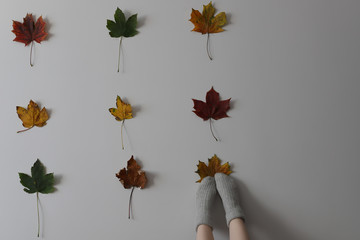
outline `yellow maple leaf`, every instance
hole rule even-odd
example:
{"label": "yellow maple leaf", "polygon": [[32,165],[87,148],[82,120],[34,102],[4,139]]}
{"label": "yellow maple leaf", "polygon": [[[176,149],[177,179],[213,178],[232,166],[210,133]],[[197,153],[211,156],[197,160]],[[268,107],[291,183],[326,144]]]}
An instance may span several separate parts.
{"label": "yellow maple leaf", "polygon": [[16,108],[18,116],[21,120],[23,122],[23,126],[27,129],[19,131],[17,133],[26,131],[34,127],[35,126],[39,127],[43,127],[46,123],[46,122],[49,118],[46,108],[44,107],[40,110],[39,106],[34,102],[31,99],[26,110],[25,108],[18,106]]}
{"label": "yellow maple leaf", "polygon": [[117,95],[116,104],[117,108],[110,108],[109,111],[115,118],[117,121],[121,121],[127,119],[131,119],[132,117],[132,108],[130,104],[123,102],[121,98],[118,96]]}
{"label": "yellow maple leaf", "polygon": [[123,102],[121,98],[118,96],[117,95],[116,104],[117,108],[109,108],[109,112],[114,116],[117,121],[122,121],[121,130],[122,149],[124,149],[123,140],[123,134],[122,132],[125,119],[129,119],[133,118],[132,113],[132,108],[130,104]]}
{"label": "yellow maple leaf", "polygon": [[221,160],[215,155],[210,159],[208,159],[208,165],[201,161],[200,160],[198,166],[197,164],[198,170],[195,172],[199,174],[200,178],[197,182],[201,182],[205,177],[209,176],[214,177],[215,174],[218,173],[223,173],[227,175],[229,175],[233,172],[230,170],[230,166],[228,162],[224,163],[226,164],[221,165]]}

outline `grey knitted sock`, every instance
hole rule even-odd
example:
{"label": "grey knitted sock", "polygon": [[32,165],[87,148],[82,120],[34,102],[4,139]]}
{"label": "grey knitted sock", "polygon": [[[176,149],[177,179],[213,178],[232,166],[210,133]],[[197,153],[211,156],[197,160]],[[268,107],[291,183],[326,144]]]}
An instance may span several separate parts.
{"label": "grey knitted sock", "polygon": [[215,175],[216,187],[219,194],[222,200],[226,215],[226,221],[229,226],[230,221],[235,218],[240,218],[244,220],[245,222],[245,216],[240,206],[237,188],[235,183],[231,177],[223,173],[216,173]]}
{"label": "grey knitted sock", "polygon": [[211,227],[211,213],[212,209],[211,209],[216,197],[217,192],[216,191],[216,186],[214,177],[209,176],[204,178],[201,182],[199,187],[196,193],[196,231],[198,227],[198,226],[202,224],[205,224]]}

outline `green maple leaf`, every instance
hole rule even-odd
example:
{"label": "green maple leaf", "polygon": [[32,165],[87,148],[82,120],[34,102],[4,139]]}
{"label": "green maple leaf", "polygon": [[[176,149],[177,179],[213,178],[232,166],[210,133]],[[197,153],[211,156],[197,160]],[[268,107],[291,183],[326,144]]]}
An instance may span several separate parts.
{"label": "green maple leaf", "polygon": [[54,187],[54,177],[53,173],[45,174],[45,168],[43,164],[37,158],[37,160],[34,164],[31,169],[31,177],[27,174],[23,173],[19,173],[20,181],[21,184],[25,187],[24,191],[30,194],[35,193],[41,193],[46,194],[54,192],[55,188]]}
{"label": "green maple leaf", "polygon": [[37,236],[39,237],[40,230],[39,207],[39,197],[38,193],[41,193],[46,194],[51,193],[55,191],[54,185],[55,181],[53,173],[50,173],[46,174],[46,170],[43,164],[37,158],[37,160],[33,165],[31,168],[31,177],[27,174],[23,173],[19,173],[20,181],[21,184],[26,188],[22,189],[29,194],[36,193],[37,197],[37,202],[38,224],[38,234]]}
{"label": "green maple leaf", "polygon": [[126,37],[126,38],[135,36],[138,32],[136,29],[137,25],[137,14],[135,14],[131,16],[126,20],[124,14],[121,9],[117,8],[114,15],[114,21],[107,19],[107,24],[106,26],[109,31],[109,35],[114,38],[120,38],[119,54],[118,67],[118,71],[119,73],[120,57],[120,51],[121,47],[122,37]]}
{"label": "green maple leaf", "polygon": [[117,8],[114,15],[115,22],[111,20],[109,20],[108,18],[106,27],[110,30],[109,35],[114,38],[118,38],[123,36],[126,37],[131,37],[135,36],[138,32],[136,29],[137,25],[137,14],[135,14],[131,16],[126,20],[125,21],[125,16],[121,9]]}

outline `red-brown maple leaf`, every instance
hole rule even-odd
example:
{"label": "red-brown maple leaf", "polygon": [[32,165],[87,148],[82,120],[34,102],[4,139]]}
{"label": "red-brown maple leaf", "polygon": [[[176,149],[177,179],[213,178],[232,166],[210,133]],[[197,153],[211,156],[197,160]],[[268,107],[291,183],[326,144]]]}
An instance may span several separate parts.
{"label": "red-brown maple leaf", "polygon": [[34,44],[33,40],[40,44],[47,36],[49,34],[45,32],[45,23],[43,20],[42,16],[39,17],[35,24],[34,22],[32,14],[27,14],[25,18],[23,19],[23,23],[16,21],[13,20],[13,28],[12,32],[16,35],[15,39],[12,41],[15,41],[20,42],[25,44],[25,46],[29,45],[31,42],[30,59],[30,66],[33,66],[32,59],[32,51]]}
{"label": "red-brown maple leaf", "polygon": [[146,175],[144,171],[140,170],[141,168],[137,163],[135,159],[131,155],[131,159],[127,161],[127,169],[124,168],[119,171],[120,172],[116,174],[116,176],[123,185],[125,189],[133,188],[130,195],[129,202],[128,218],[130,219],[131,205],[133,191],[134,191],[135,187],[137,187],[141,189],[145,188],[145,187],[147,180]]}
{"label": "red-brown maple leaf", "polygon": [[48,33],[45,32],[45,27],[46,23],[43,20],[42,16],[39,17],[35,24],[34,22],[32,14],[27,14],[25,18],[23,19],[23,23],[17,21],[13,21],[13,28],[12,32],[16,35],[15,39],[13,41],[24,43],[26,47],[28,45],[33,41],[40,43],[47,37]]}
{"label": "red-brown maple leaf", "polygon": [[211,118],[215,120],[221,119],[222,118],[229,117],[226,112],[230,109],[230,102],[231,98],[224,100],[220,101],[220,97],[218,92],[215,91],[213,87],[207,92],[206,97],[206,102],[204,102],[200,100],[192,99],[194,103],[194,113],[205,121],[210,119],[210,127],[212,134],[217,142],[217,138],[214,136],[211,125]]}
{"label": "red-brown maple leaf", "polygon": [[133,187],[137,187],[143,189],[145,186],[147,181],[146,177],[145,172],[140,170],[141,168],[133,157],[133,155],[129,161],[128,159],[127,165],[127,169],[124,168],[119,171],[116,175],[116,177],[120,179],[118,180],[123,184],[124,188],[128,189]]}

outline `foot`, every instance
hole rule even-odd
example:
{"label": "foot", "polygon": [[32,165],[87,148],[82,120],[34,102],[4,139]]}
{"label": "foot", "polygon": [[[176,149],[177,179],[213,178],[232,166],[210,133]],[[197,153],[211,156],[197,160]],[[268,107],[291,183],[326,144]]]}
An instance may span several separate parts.
{"label": "foot", "polygon": [[231,177],[225,174],[221,173],[216,173],[215,175],[216,187],[219,194],[222,200],[226,215],[226,220],[229,227],[229,225],[231,220],[236,218],[240,218],[244,220],[245,222],[245,216],[240,206],[238,193],[237,188],[235,183]]}
{"label": "foot", "polygon": [[196,231],[198,227],[198,226],[202,224],[209,225],[212,229],[211,222],[211,215],[212,207],[216,197],[217,192],[216,190],[216,186],[214,177],[212,177],[208,176],[202,180],[196,194]]}

